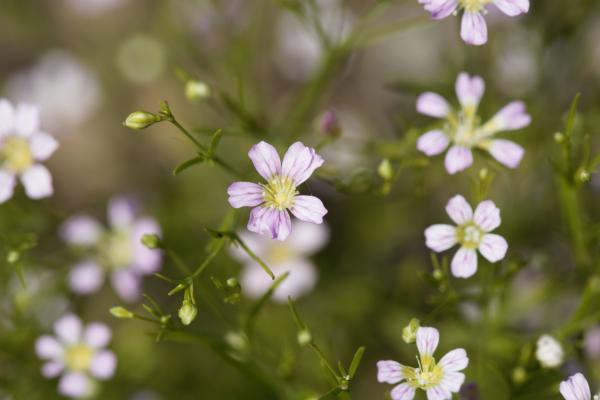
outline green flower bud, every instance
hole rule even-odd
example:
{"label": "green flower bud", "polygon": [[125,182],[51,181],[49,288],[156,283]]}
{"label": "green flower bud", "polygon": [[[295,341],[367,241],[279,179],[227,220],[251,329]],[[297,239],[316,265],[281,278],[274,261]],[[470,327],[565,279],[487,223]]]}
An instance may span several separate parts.
{"label": "green flower bud", "polygon": [[14,250],[10,250],[7,255],[7,257],[6,259],[9,264],[13,264],[17,262],[20,258],[20,254],[18,251]]}
{"label": "green flower bud", "polygon": [[519,366],[514,369],[512,373],[512,378],[513,382],[517,384],[521,384],[525,382],[527,378],[527,373],[525,369],[521,366]]}
{"label": "green flower bud", "polygon": [[301,346],[305,346],[309,344],[312,340],[312,336],[309,330],[305,329],[303,329],[298,333],[297,338],[298,342]]}
{"label": "green flower bud", "polygon": [[182,306],[179,310],[178,315],[181,321],[185,325],[189,325],[196,318],[198,311],[197,307],[193,303],[189,301],[184,301]]}
{"label": "green flower bud", "polygon": [[393,172],[394,174],[393,168],[389,160],[387,159],[383,159],[385,160],[382,160],[378,167],[377,171],[380,177],[385,180],[388,181],[392,179],[393,177]]}
{"label": "green flower bud", "polygon": [[556,132],[554,135],[554,139],[556,143],[563,143],[565,139],[565,135],[564,134],[560,132]]}
{"label": "green flower bud", "polygon": [[199,101],[206,99],[211,96],[211,90],[209,86],[204,82],[196,80],[187,80],[185,87],[185,95],[188,100],[192,102]]}
{"label": "green flower bud", "polygon": [[583,168],[581,168],[577,171],[576,175],[576,179],[581,183],[585,183],[587,182],[591,179],[591,175],[590,172]]}
{"label": "green flower bud", "polygon": [[124,125],[131,129],[140,130],[152,125],[157,122],[159,122],[163,119],[158,115],[143,111],[136,111],[129,115],[124,123]]}
{"label": "green flower bud", "polygon": [[117,318],[124,319],[130,319],[134,317],[134,314],[130,311],[120,306],[115,306],[117,307],[113,307],[109,310],[111,314]]}
{"label": "green flower bud", "polygon": [[160,239],[158,235],[154,234],[144,234],[142,237],[141,241],[143,245],[149,249],[155,249],[160,248]]}
{"label": "green flower bud", "polygon": [[417,318],[413,318],[406,327],[403,328],[402,335],[403,341],[407,343],[408,344],[414,343],[416,340],[417,331],[420,327],[420,322]]}

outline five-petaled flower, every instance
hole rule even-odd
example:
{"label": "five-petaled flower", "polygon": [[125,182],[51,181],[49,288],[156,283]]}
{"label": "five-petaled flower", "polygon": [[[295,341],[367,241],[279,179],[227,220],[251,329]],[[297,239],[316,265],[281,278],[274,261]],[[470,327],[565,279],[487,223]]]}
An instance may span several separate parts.
{"label": "five-petaled flower", "polygon": [[141,281],[143,276],[156,272],[161,267],[161,251],[149,249],[142,244],[141,240],[144,234],[160,234],[160,227],[152,217],[136,217],[136,213],[132,202],[122,197],[116,197],[108,205],[108,218],[111,229],[105,230],[97,220],[90,216],[81,214],[72,217],[65,222],[61,228],[61,237],[68,243],[87,252],[87,256],[72,269],[69,276],[69,285],[74,292],[84,295],[96,292],[101,286],[107,272],[111,275],[112,286],[120,297],[127,301],[135,301],[141,295]]}
{"label": "five-petaled flower", "polygon": [[445,166],[449,174],[454,174],[467,168],[472,165],[473,161],[472,149],[476,148],[489,152],[497,161],[510,168],[517,168],[524,154],[524,149],[512,141],[492,138],[497,132],[524,128],[530,124],[531,118],[526,112],[525,104],[520,101],[511,102],[499,111],[494,117],[484,124],[480,124],[480,119],[477,114],[477,109],[484,92],[485,84],[481,77],[475,76],[471,77],[465,72],[459,74],[456,83],[456,93],[462,109],[455,111],[441,95],[430,92],[422,93],[417,100],[416,111],[429,116],[445,119],[445,123],[442,128],[429,131],[422,135],[417,142],[417,148],[430,157],[441,153],[450,146],[445,158]]}
{"label": "five-petaled flower", "polygon": [[[591,391],[588,382],[584,376],[580,373],[577,373],[560,383],[560,392],[565,400],[592,400]],[[600,394],[593,395],[593,400],[600,400]]]}
{"label": "five-petaled flower", "polygon": [[385,360],[377,362],[378,372],[377,378],[379,382],[397,385],[391,390],[391,399],[396,400],[413,400],[417,388],[426,391],[429,400],[450,400],[453,393],[457,393],[464,382],[465,376],[461,371],[468,366],[469,360],[465,350],[461,348],[450,351],[437,362],[433,355],[438,345],[439,339],[439,333],[437,329],[430,327],[420,327],[417,332],[416,342],[419,353],[417,368],[405,366],[395,361]]}
{"label": "five-petaled flower", "polygon": [[39,199],[53,195],[52,177],[48,169],[38,162],[48,160],[58,147],[58,142],[49,134],[40,131],[40,121],[37,107],[27,104],[20,104],[15,108],[7,99],[0,99],[0,204],[11,198],[19,176],[28,198]]}
{"label": "five-petaled flower", "polygon": [[301,220],[318,224],[323,223],[323,216],[328,212],[319,198],[313,196],[299,195],[297,188],[311,176],[313,172],[323,164],[324,160],[314,149],[306,146],[300,142],[296,142],[290,146],[285,155],[282,162],[275,148],[266,142],[262,141],[250,148],[249,155],[258,173],[267,181],[266,185],[249,182],[236,182],[230,185],[227,191],[229,196],[228,200],[233,208],[253,207],[247,227],[250,231],[269,236],[273,239],[285,240],[291,232],[291,221],[288,210]]}
{"label": "five-petaled flower", "polygon": [[84,327],[80,319],[71,313],[59,318],[54,324],[55,336],[45,335],[38,338],[35,345],[37,356],[46,361],[42,367],[42,374],[48,378],[54,378],[62,375],[59,381],[58,389],[61,394],[68,397],[77,398],[92,396],[96,386],[95,379],[100,380],[110,379],[113,375],[116,367],[116,358],[113,352],[105,349],[111,338],[111,331],[106,325],[96,322],[91,323]]}
{"label": "five-petaled flower", "polygon": [[457,225],[437,224],[431,226],[425,230],[426,244],[430,249],[436,252],[443,252],[457,244],[461,246],[453,258],[451,264],[452,275],[466,279],[476,273],[477,267],[477,250],[490,262],[496,262],[504,258],[508,247],[506,240],[501,236],[489,233],[499,227],[501,222],[500,211],[492,201],[488,200],[480,202],[474,213],[471,207],[462,195],[457,195],[450,199],[446,207],[446,212]]}
{"label": "five-petaled flower", "polygon": [[431,13],[433,19],[437,20],[446,18],[450,15],[456,15],[460,9],[464,9],[461,25],[461,37],[467,44],[474,45],[481,45],[486,43],[488,34],[487,27],[483,14],[487,13],[486,5],[492,3],[501,11],[508,16],[516,16],[529,12],[529,0],[419,0],[419,3],[424,5],[425,9]]}

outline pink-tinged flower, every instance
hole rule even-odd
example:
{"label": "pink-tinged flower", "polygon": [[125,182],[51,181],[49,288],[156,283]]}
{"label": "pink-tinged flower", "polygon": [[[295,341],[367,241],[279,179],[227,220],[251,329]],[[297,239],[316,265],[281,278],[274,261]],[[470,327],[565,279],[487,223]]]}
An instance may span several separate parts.
{"label": "pink-tinged flower", "polygon": [[74,266],[69,275],[69,286],[75,293],[83,295],[91,294],[99,290],[105,278],[106,274],[110,274],[112,286],[120,297],[126,301],[134,301],[138,299],[141,293],[142,276],[156,272],[161,266],[161,251],[149,249],[141,243],[142,236],[146,234],[155,234],[160,235],[160,227],[154,219],[149,217],[137,217],[132,203],[125,198],[117,197],[112,200],[108,207],[108,218],[110,229],[105,229],[95,218],[85,215],[77,215],[72,217],[63,224],[60,234],[64,241],[76,247],[83,248],[89,256]]}
{"label": "pink-tinged flower", "polygon": [[488,152],[500,163],[510,168],[517,168],[524,154],[524,149],[512,141],[493,138],[499,132],[524,128],[530,124],[531,118],[526,112],[526,105],[520,101],[511,102],[503,108],[493,117],[484,124],[480,124],[480,119],[477,113],[479,103],[484,93],[485,85],[481,77],[475,76],[471,77],[465,72],[459,74],[456,83],[456,93],[461,106],[460,110],[455,111],[443,97],[435,93],[427,92],[419,96],[416,107],[419,113],[446,120],[444,126],[427,132],[418,138],[417,147],[420,151],[429,156],[441,154],[449,147],[445,160],[445,166],[449,174],[454,174],[467,168],[473,164],[473,158],[472,149],[477,148]]}
{"label": "pink-tinged flower", "polygon": [[457,226],[442,224],[433,225],[425,230],[426,243],[427,247],[436,252],[444,252],[457,244],[461,246],[453,258],[451,264],[452,274],[456,277],[467,278],[475,274],[477,267],[477,250],[488,260],[493,263],[504,258],[508,247],[506,240],[501,236],[490,233],[501,225],[500,211],[492,201],[488,200],[480,202],[474,212],[463,196],[457,195],[450,199],[446,207],[447,213]]}
{"label": "pink-tinged flower", "polygon": [[282,162],[275,148],[266,142],[262,141],[250,148],[249,155],[258,173],[267,181],[266,185],[249,182],[235,182],[228,187],[229,202],[233,208],[253,207],[247,227],[250,231],[283,241],[287,238],[291,231],[291,220],[288,210],[300,220],[317,224],[321,224],[327,211],[320,199],[314,196],[300,195],[297,188],[311,176],[313,172],[323,164],[324,160],[314,149],[306,146],[300,142],[293,143],[287,151]]}
{"label": "pink-tinged flower", "polygon": [[105,325],[97,322],[91,323],[84,327],[80,319],[71,313],[59,318],[54,324],[55,336],[45,335],[38,338],[35,345],[37,356],[46,361],[43,365],[41,371],[46,378],[54,378],[60,376],[58,391],[66,397],[77,398],[89,397],[93,394],[96,384],[95,380],[106,380],[112,377],[116,368],[117,361],[113,352],[105,349],[111,338],[111,330]]}
{"label": "pink-tinged flower", "polygon": [[50,135],[40,130],[39,113],[37,107],[27,104],[20,104],[15,108],[7,99],[0,99],[0,204],[12,197],[18,177],[24,186],[27,196],[32,199],[39,199],[51,196],[53,192],[52,177],[47,168],[40,163],[51,157],[58,147],[58,142]]}
{"label": "pink-tinged flower", "polygon": [[419,3],[424,5],[425,10],[431,13],[433,19],[443,19],[451,15],[457,15],[460,9],[464,10],[461,23],[461,37],[467,44],[474,45],[482,45],[486,43],[488,35],[487,29],[487,25],[483,16],[487,13],[486,5],[490,3],[494,4],[501,12],[511,17],[520,15],[529,11],[529,0],[419,0]]}
{"label": "pink-tinged flower", "polygon": [[[277,277],[289,271],[288,277],[276,288],[271,299],[280,303],[287,302],[288,296],[298,298],[309,292],[315,287],[318,277],[318,272],[314,264],[309,258],[325,246],[329,238],[329,232],[326,224],[317,225],[296,220],[293,224],[293,230],[286,242],[274,241],[254,233],[243,232],[239,234],[244,243],[249,246],[258,257],[266,263]],[[241,273],[240,280],[243,293],[250,298],[260,298],[273,283],[271,279],[257,263],[238,247],[232,247],[231,251],[233,256],[245,265]]]}
{"label": "pink-tinged flower", "polygon": [[[579,372],[560,383],[560,392],[565,400],[592,400],[592,396],[588,382],[584,376]],[[593,399],[596,400],[600,398],[600,395],[594,395]]]}
{"label": "pink-tinged flower", "polygon": [[452,393],[458,393],[466,377],[461,371],[468,367],[469,360],[465,350],[461,348],[450,351],[437,362],[433,356],[439,341],[439,333],[437,329],[429,327],[420,327],[417,332],[416,342],[419,353],[418,361],[420,365],[416,368],[405,366],[395,361],[385,360],[377,362],[378,372],[378,382],[396,385],[391,392],[391,399],[396,400],[412,400],[415,396],[416,390],[420,389],[425,391],[429,400],[452,400]]}

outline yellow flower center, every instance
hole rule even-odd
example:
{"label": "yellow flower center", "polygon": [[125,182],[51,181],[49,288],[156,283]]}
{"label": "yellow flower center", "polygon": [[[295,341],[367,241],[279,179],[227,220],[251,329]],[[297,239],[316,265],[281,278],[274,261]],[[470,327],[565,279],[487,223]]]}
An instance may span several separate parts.
{"label": "yellow flower center", "polygon": [[419,368],[405,367],[404,366],[403,373],[409,385],[414,388],[419,388],[425,390],[437,386],[441,381],[443,377],[443,369],[437,365],[434,358],[428,355],[422,355],[419,361],[418,357],[419,364]]}
{"label": "yellow flower center", "polygon": [[117,269],[128,266],[131,262],[133,258],[133,254],[134,250],[131,242],[130,233],[126,230],[120,230],[107,234],[101,246],[101,251],[106,262],[110,268]]}
{"label": "yellow flower center", "polygon": [[483,10],[486,4],[490,3],[493,0],[460,0],[460,5],[468,12],[478,12]]}
{"label": "yellow flower center", "polygon": [[4,166],[14,172],[19,172],[24,170],[33,164],[34,161],[28,141],[22,137],[16,136],[10,136],[4,142],[2,152],[2,157],[4,161]]}
{"label": "yellow flower center", "polygon": [[295,197],[298,193],[295,184],[290,178],[277,175],[272,178],[266,185],[263,185],[263,197],[267,207],[274,208],[281,210],[287,209],[293,206]]}
{"label": "yellow flower center", "polygon": [[484,233],[482,231],[479,227],[472,222],[469,222],[456,228],[456,236],[457,240],[462,246],[470,249],[474,249],[478,248]]}
{"label": "yellow flower center", "polygon": [[66,351],[65,358],[65,363],[69,370],[74,371],[84,371],[88,370],[92,360],[94,353],[92,348],[84,344],[78,344],[71,347]]}

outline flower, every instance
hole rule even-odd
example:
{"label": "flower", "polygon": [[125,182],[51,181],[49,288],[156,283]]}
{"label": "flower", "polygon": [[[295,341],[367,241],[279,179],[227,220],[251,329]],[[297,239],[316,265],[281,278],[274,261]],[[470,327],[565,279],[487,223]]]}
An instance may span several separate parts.
{"label": "flower", "polygon": [[564,356],[564,352],[560,343],[553,337],[549,335],[542,335],[538,340],[536,344],[536,349],[535,356],[542,366],[546,368],[558,368],[563,362]]}
{"label": "flower", "polygon": [[584,353],[589,359],[596,360],[600,359],[600,326],[594,326],[586,331],[584,337]]}
{"label": "flower", "polygon": [[419,113],[447,120],[442,129],[435,129],[427,132],[418,138],[417,148],[429,157],[442,153],[450,146],[445,158],[445,166],[449,174],[454,174],[467,168],[473,164],[472,148],[478,148],[488,152],[500,163],[510,168],[517,168],[524,154],[524,149],[516,143],[503,139],[492,139],[497,132],[524,128],[530,124],[531,118],[526,112],[526,105],[520,101],[513,101],[503,108],[485,124],[481,124],[476,112],[484,92],[485,84],[481,77],[475,76],[471,77],[465,72],[459,74],[456,83],[456,93],[462,108],[458,111],[453,110],[446,100],[438,94],[430,92],[422,93],[417,100],[416,108]]}
{"label": "flower", "polygon": [[149,217],[136,218],[135,211],[132,203],[123,197],[117,197],[112,200],[108,207],[108,217],[110,229],[105,230],[98,221],[87,215],[80,214],[72,217],[65,222],[61,228],[60,234],[63,240],[72,245],[87,250],[89,256],[74,266],[69,275],[69,286],[76,293],[84,295],[96,292],[102,284],[106,273],[110,273],[112,286],[123,300],[134,301],[140,296],[141,276],[153,273],[160,269],[161,255],[160,251],[148,249],[141,240],[144,235],[149,233],[160,234],[160,227],[154,219]]}
{"label": "flower", "polygon": [[[561,382],[560,387],[560,392],[565,400],[592,400],[590,388],[588,383],[585,377],[581,373],[577,373],[570,377],[565,381]],[[595,400],[600,400],[600,394],[596,394],[593,398]]]}
{"label": "flower", "polygon": [[467,44],[474,45],[484,45],[487,41],[487,26],[483,15],[487,13],[486,5],[492,3],[501,11],[505,14],[512,17],[529,12],[529,0],[419,0],[419,3],[424,5],[425,10],[431,13],[433,19],[437,20],[445,18],[452,14],[456,16],[460,9],[464,9],[461,25],[461,37]]}
{"label": "flower", "polygon": [[287,151],[282,162],[275,148],[266,142],[262,141],[250,149],[249,156],[258,172],[268,183],[260,184],[248,182],[236,182],[230,185],[227,191],[229,196],[228,200],[233,208],[253,207],[247,227],[250,231],[283,241],[287,238],[291,231],[291,221],[288,210],[299,219],[317,224],[321,224],[327,211],[320,199],[314,196],[298,195],[297,187],[307,180],[317,168],[323,164],[324,160],[314,149],[306,146],[300,142],[293,143]]}
{"label": "flower", "polygon": [[[252,249],[255,254],[269,266],[277,276],[289,271],[289,276],[277,287],[272,296],[273,300],[280,303],[287,302],[288,296],[298,298],[312,290],[316,285],[318,273],[314,264],[308,257],[322,249],[329,240],[329,231],[325,224],[317,225],[295,220],[293,224],[293,230],[286,242],[273,241],[257,234],[246,232],[239,233],[240,238]],[[245,265],[240,278],[243,293],[250,298],[258,298],[264,294],[273,282],[257,263],[241,249],[237,247],[232,247],[231,254]]]}
{"label": "flower", "polygon": [[0,204],[12,197],[18,176],[24,186],[27,196],[32,199],[39,199],[51,196],[53,193],[52,178],[48,169],[38,162],[47,160],[58,149],[58,142],[50,135],[41,131],[39,125],[39,112],[36,106],[22,103],[15,107],[6,99],[0,99]]}
{"label": "flower", "polygon": [[95,379],[102,380],[110,379],[114,373],[117,361],[113,352],[104,349],[111,340],[111,331],[106,325],[96,322],[91,323],[84,327],[80,319],[71,313],[59,318],[54,324],[55,336],[45,335],[38,338],[35,345],[37,355],[43,360],[47,360],[42,367],[42,374],[47,378],[53,378],[62,375],[59,381],[58,390],[64,396],[75,398],[87,397],[93,393],[95,386]]}
{"label": "flower", "polygon": [[467,278],[473,275],[477,269],[477,250],[489,261],[493,263],[504,258],[508,247],[506,240],[501,236],[489,233],[499,227],[501,222],[500,211],[491,200],[481,201],[474,212],[463,196],[456,195],[447,202],[446,212],[457,225],[456,227],[451,225],[441,224],[432,225],[425,230],[426,246],[436,252],[443,252],[457,244],[461,246],[453,258],[451,264],[452,274],[456,277]]}
{"label": "flower", "polygon": [[428,399],[445,400],[450,400],[453,393],[458,393],[465,379],[465,375],[459,372],[467,367],[469,360],[465,350],[461,348],[450,351],[437,362],[433,356],[439,341],[439,333],[437,329],[429,327],[418,328],[416,341],[419,353],[418,361],[419,366],[415,368],[405,366],[395,361],[385,360],[377,362],[378,372],[377,380],[382,383],[399,384],[391,390],[391,399],[396,400],[413,400],[417,388],[426,391]]}

